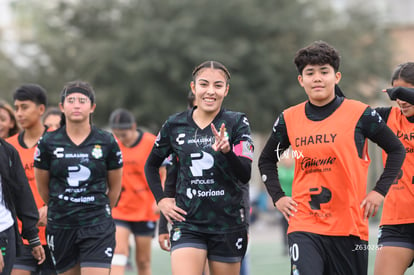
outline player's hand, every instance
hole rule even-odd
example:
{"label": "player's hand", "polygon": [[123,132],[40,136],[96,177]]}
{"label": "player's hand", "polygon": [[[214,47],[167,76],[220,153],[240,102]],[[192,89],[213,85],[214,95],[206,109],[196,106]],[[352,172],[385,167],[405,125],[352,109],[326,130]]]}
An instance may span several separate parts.
{"label": "player's hand", "polygon": [[360,206],[363,210],[363,216],[364,220],[368,219],[370,216],[374,217],[378,211],[379,208],[384,199],[384,196],[379,193],[375,191],[370,191],[366,197],[365,197]]}
{"label": "player's hand", "polygon": [[162,198],[158,203],[158,207],[165,217],[170,224],[173,224],[173,220],[178,221],[186,221],[184,215],[188,214],[182,209],[177,206],[176,207],[175,199],[173,198]]}
{"label": "player's hand", "polygon": [[152,206],[152,207],[154,214],[160,214],[160,210],[157,205],[155,201]]}
{"label": "player's hand", "polygon": [[0,274],[2,272],[5,265],[2,253],[0,251]]}
{"label": "player's hand", "polygon": [[229,152],[231,148],[230,149],[230,144],[228,138],[228,136],[224,133],[226,133],[226,129],[224,123],[222,123],[220,128],[220,132],[219,133],[212,122],[211,127],[212,131],[215,137],[215,141],[213,145],[212,146],[213,150],[218,151],[219,151],[225,154]]}
{"label": "player's hand", "polygon": [[47,222],[47,211],[48,207],[46,206],[44,206],[38,209],[39,215],[39,220],[37,224],[39,226],[46,226]]}
{"label": "player's hand", "polygon": [[382,90],[384,91],[382,92],[386,92],[391,100],[395,100],[398,98],[399,94],[404,93],[412,93],[414,92],[414,88],[403,87],[399,86],[400,87],[395,87]]}
{"label": "player's hand", "polygon": [[158,237],[158,241],[161,249],[166,251],[170,251],[171,246],[170,241],[169,234],[167,233],[163,233],[165,234],[160,234]]}
{"label": "player's hand", "polygon": [[46,257],[44,249],[42,245],[38,245],[38,246],[32,248],[32,253],[33,257],[37,260],[39,265],[43,263],[45,261]]}
{"label": "player's hand", "polygon": [[297,212],[297,204],[291,197],[285,196],[281,198],[275,203],[276,208],[281,212],[287,221],[289,221],[289,217],[295,215],[293,214]]}

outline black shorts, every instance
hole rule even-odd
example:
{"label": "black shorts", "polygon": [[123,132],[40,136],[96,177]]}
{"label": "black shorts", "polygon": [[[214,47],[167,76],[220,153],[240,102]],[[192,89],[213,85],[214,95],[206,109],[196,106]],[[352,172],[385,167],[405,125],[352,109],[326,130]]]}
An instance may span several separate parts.
{"label": "black shorts", "polygon": [[[407,248],[413,250],[414,250],[414,223],[409,224],[389,225],[384,225],[379,228],[378,237],[378,247],[388,246],[397,247]],[[414,260],[410,263],[409,267],[413,266]]]}
{"label": "black shorts", "polygon": [[137,222],[114,219],[115,225],[118,226],[124,227],[130,230],[134,235],[135,236],[149,236],[154,237],[155,235],[156,222],[152,221],[143,221]]}
{"label": "black shorts", "polygon": [[55,229],[47,227],[46,232],[47,240],[56,269],[60,274],[72,268],[79,263],[81,267],[87,267],[110,268],[115,245],[115,226],[112,219],[103,224],[88,226],[84,226],[79,228],[65,229]]}
{"label": "black shorts", "polygon": [[207,259],[214,261],[228,263],[232,263],[241,262],[246,252],[248,241],[248,237],[247,228],[240,231],[228,233],[219,233],[215,234],[198,232],[178,228],[173,226],[173,227],[170,233],[171,251],[185,247],[192,247],[207,250]]}
{"label": "black shorts", "polygon": [[16,241],[15,230],[14,225],[13,225],[1,232],[0,233],[0,253],[2,253],[4,266],[3,270],[0,274],[10,274],[12,270],[16,257]]}
{"label": "black shorts", "polygon": [[362,240],[358,237],[354,236],[329,236],[316,234],[305,232],[293,232],[288,235],[289,251],[291,262],[291,274],[312,275],[328,275],[332,274],[343,275],[366,275],[368,268],[368,242]]}
{"label": "black shorts", "polygon": [[52,259],[49,249],[47,245],[43,245],[45,252],[46,259],[42,264],[38,265],[37,260],[33,257],[32,252],[32,248],[28,245],[24,245],[22,250],[22,254],[18,257],[17,257],[13,266],[13,269],[17,269],[29,271],[33,273],[39,274],[52,275],[57,274]]}
{"label": "black shorts", "polygon": [[408,248],[414,250],[414,224],[412,223],[410,224],[388,225],[384,225],[379,228],[378,237],[378,246],[388,246],[401,247]]}

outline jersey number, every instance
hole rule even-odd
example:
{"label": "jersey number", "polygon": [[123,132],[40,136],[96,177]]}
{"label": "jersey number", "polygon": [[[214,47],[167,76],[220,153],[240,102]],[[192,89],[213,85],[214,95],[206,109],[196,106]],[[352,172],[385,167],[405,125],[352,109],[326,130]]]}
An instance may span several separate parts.
{"label": "jersey number", "polygon": [[48,246],[51,251],[54,251],[54,235],[51,235],[47,234],[47,242]]}
{"label": "jersey number", "polygon": [[299,244],[295,243],[293,245],[289,247],[289,253],[292,260],[293,261],[298,261],[299,257],[299,252],[298,245]]}

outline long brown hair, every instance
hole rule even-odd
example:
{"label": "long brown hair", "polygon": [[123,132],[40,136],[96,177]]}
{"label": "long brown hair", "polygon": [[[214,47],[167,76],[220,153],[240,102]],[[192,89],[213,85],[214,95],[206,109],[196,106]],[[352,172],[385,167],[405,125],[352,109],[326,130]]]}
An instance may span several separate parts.
{"label": "long brown hair", "polygon": [[10,129],[8,135],[8,137],[12,136],[20,132],[20,128],[17,123],[14,111],[10,104],[9,104],[3,100],[0,100],[0,109],[2,109],[6,110],[9,115],[11,120],[14,124],[13,128]]}

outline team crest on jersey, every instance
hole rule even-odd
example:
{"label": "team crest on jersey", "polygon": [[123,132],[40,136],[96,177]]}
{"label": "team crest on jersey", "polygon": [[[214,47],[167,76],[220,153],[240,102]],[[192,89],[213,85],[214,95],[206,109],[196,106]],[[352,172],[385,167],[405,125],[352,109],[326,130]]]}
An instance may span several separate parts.
{"label": "team crest on jersey", "polygon": [[176,228],[174,231],[172,238],[173,241],[178,241],[181,237],[181,232],[179,228]]}
{"label": "team crest on jersey", "polygon": [[92,156],[96,159],[98,159],[102,157],[103,156],[102,149],[100,145],[95,145],[95,146],[92,151]]}

